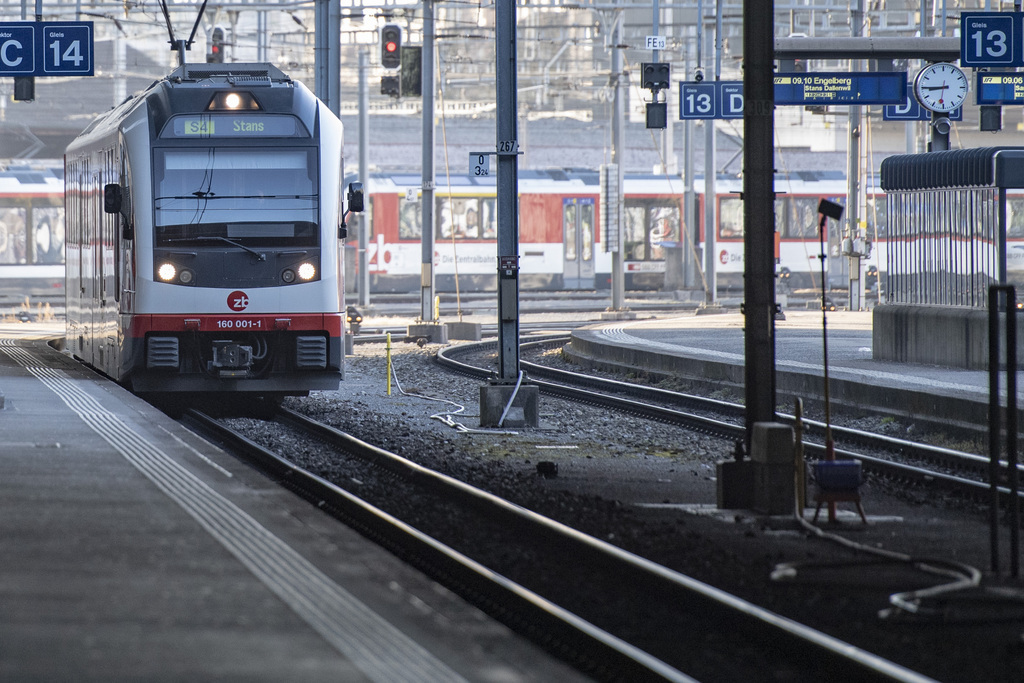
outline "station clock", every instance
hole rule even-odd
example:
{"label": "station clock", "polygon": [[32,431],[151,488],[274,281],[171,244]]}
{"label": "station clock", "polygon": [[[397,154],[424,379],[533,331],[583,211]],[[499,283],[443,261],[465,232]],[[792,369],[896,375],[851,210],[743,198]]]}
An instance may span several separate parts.
{"label": "station clock", "polygon": [[968,77],[960,68],[953,64],[945,62],[930,63],[921,69],[914,82],[914,94],[921,106],[930,111],[940,113],[948,113],[960,107],[965,101],[969,87]]}

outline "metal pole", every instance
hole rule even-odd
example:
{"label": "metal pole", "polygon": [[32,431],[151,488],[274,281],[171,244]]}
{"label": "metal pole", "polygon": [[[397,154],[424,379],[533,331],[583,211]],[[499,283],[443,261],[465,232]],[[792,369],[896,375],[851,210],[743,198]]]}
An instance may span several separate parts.
{"label": "metal pole", "polygon": [[[705,246],[704,259],[706,286],[705,305],[715,305],[717,301],[716,235],[717,231],[716,211],[717,207],[716,196],[716,133],[714,120],[704,120],[705,131],[704,188],[704,226]],[[698,34],[703,32],[703,15],[699,13],[698,19],[699,23]],[[716,70],[715,81],[720,78]],[[746,64],[751,63],[745,59]]]}
{"label": "metal pole", "polygon": [[421,63],[422,93],[422,166],[421,189],[421,305],[420,322],[429,322],[434,320],[433,306],[435,278],[433,259],[434,249],[434,208],[435,180],[434,159],[435,137],[434,114],[434,86],[435,82],[434,65],[434,0],[427,0],[423,6],[423,42]]}
{"label": "metal pole", "polygon": [[[611,75],[614,87],[614,96],[612,130],[612,147],[611,160],[617,169],[617,194],[621,205],[624,195],[625,107],[625,88],[627,79],[624,73],[623,42],[623,17],[620,11],[616,13]],[[611,311],[622,311],[625,307],[625,300],[623,239],[624,227],[620,224],[618,228],[618,245],[612,250]],[[620,209],[619,216],[621,222],[622,213]]]}
{"label": "metal pole", "polygon": [[1002,426],[999,392],[999,346],[998,323],[1001,294],[999,286],[991,286],[988,291],[989,378],[989,480],[990,502],[989,518],[991,571],[998,576],[1000,570],[999,553],[999,490],[1000,468],[1000,434]]}
{"label": "metal pole", "polygon": [[502,383],[511,384],[517,382],[519,371],[519,316],[518,301],[519,291],[518,166],[517,107],[516,0],[497,0],[495,7],[496,35],[496,93],[497,117],[496,121],[498,242],[497,246],[499,330],[499,378]]}
{"label": "metal pole", "polygon": [[[360,145],[359,149],[358,166],[359,180],[367,191],[369,190],[368,180],[369,154],[369,89],[368,85],[369,53],[368,49],[362,47],[359,52],[359,120],[358,124]],[[368,214],[359,214],[358,221],[359,230],[358,241],[358,267],[359,271],[358,288],[358,301],[360,306],[368,306],[370,302],[370,285],[368,251],[370,226]]]}
{"label": "metal pole", "polygon": [[746,66],[744,73],[745,106],[744,111],[744,247],[745,251],[744,274],[746,436],[749,448],[755,422],[775,421],[776,399],[774,318],[776,311],[774,277],[774,95],[773,50],[774,0],[744,0],[744,59]]}
{"label": "metal pole", "polygon": [[[848,125],[848,184],[845,214],[847,218],[847,233],[852,245],[858,235],[859,227],[860,176],[861,108],[857,105],[850,105]],[[861,309],[860,286],[860,277],[861,260],[859,256],[850,255],[848,261],[849,270],[848,277],[848,305],[850,310],[857,311]],[[863,0],[851,0],[851,19],[852,37],[862,37],[863,10],[862,5]],[[861,60],[852,60],[853,71],[859,71],[861,67]],[[841,259],[836,258],[836,262],[841,264]]]}
{"label": "metal pole", "polygon": [[1020,574],[1020,510],[1017,441],[1017,384],[1016,380],[1017,368],[1017,332],[1016,312],[1017,306],[1014,286],[1009,286],[1007,290],[1006,319],[1006,355],[1007,401],[1006,419],[1008,478],[1010,501],[1010,569],[1012,578],[1018,578]]}

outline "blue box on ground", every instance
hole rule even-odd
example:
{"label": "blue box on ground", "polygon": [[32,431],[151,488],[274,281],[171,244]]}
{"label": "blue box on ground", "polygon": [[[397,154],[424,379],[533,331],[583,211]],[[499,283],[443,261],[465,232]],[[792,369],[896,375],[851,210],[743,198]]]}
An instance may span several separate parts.
{"label": "blue box on ground", "polygon": [[861,467],[861,462],[857,460],[837,460],[833,461],[819,461],[814,463],[813,470],[815,481],[822,490],[831,492],[856,491],[862,482]]}

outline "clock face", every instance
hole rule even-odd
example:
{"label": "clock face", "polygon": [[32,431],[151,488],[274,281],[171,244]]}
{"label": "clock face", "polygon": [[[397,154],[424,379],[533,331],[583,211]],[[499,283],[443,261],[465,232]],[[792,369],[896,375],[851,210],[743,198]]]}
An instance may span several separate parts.
{"label": "clock face", "polygon": [[934,63],[926,66],[919,73],[914,84],[915,95],[922,106],[931,111],[943,113],[951,112],[961,106],[965,100],[968,92],[968,79],[964,72],[955,65],[948,63]]}

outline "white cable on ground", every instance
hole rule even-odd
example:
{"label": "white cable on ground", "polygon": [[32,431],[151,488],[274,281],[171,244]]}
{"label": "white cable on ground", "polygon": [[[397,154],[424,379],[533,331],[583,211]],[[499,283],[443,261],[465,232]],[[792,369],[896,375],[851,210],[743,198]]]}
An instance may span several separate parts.
{"label": "white cable on ground", "polygon": [[[922,608],[921,604],[923,600],[979,586],[982,575],[980,571],[968,565],[950,560],[939,560],[916,558],[905,554],[873,547],[857,543],[836,534],[829,533],[805,520],[798,512],[794,517],[805,529],[819,538],[832,541],[852,550],[869,554],[899,563],[911,565],[924,572],[954,579],[953,581],[924,589],[890,594],[889,601],[892,607],[879,611],[879,618],[886,619],[904,613],[919,615],[931,614],[932,611]],[[811,567],[806,563],[779,563],[771,573],[772,580],[791,580],[796,577],[799,567]],[[841,566],[839,565],[817,565],[821,566]]]}
{"label": "white cable on ground", "polygon": [[503,426],[504,421],[508,414],[516,397],[522,382],[523,374],[522,370],[520,370],[518,375],[517,382],[510,398],[498,422],[498,426],[499,428]]}
{"label": "white cable on ground", "polygon": [[402,387],[397,375],[397,370],[392,363],[391,373],[400,394],[405,396],[443,403],[455,406],[456,410],[437,413],[429,417],[435,419],[463,433],[497,434],[512,435],[518,435],[517,431],[475,429],[453,420],[452,416],[465,411],[465,406],[456,402],[446,399],[428,396],[423,394],[406,392]]}

